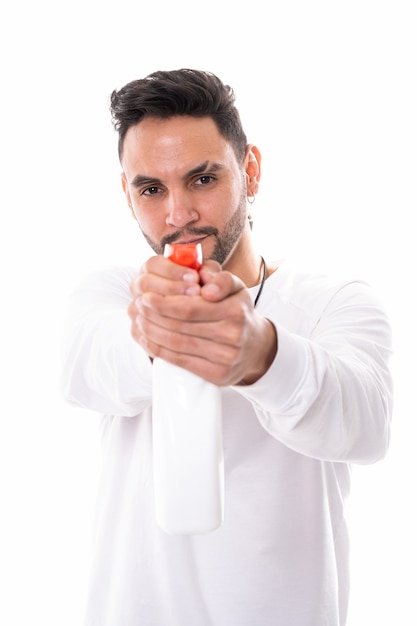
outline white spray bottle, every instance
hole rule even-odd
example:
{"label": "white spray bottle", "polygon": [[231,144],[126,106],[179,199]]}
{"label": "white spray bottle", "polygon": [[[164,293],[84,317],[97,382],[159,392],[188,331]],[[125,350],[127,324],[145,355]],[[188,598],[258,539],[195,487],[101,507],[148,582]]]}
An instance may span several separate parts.
{"label": "white spray bottle", "polygon": [[[153,458],[156,516],[158,525],[168,534],[195,534],[211,532],[222,524],[224,511],[224,484],[221,397],[220,388],[184,369],[156,357],[153,362]],[[164,255],[177,263],[199,270],[202,263],[202,250],[200,244],[177,244],[165,246]]]}

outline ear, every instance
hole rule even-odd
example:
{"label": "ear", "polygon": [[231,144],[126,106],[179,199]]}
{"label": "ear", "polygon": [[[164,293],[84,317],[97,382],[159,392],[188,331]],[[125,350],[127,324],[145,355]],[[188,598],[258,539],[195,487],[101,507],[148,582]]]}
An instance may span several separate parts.
{"label": "ear", "polygon": [[126,197],[127,201],[132,217],[136,220],[136,218],[132,205],[129,189],[128,183],[124,172],[122,172],[121,175],[121,179],[122,187]]}
{"label": "ear", "polygon": [[248,145],[244,160],[244,166],[246,179],[247,197],[253,197],[258,193],[261,174],[261,154],[258,148],[253,144]]}

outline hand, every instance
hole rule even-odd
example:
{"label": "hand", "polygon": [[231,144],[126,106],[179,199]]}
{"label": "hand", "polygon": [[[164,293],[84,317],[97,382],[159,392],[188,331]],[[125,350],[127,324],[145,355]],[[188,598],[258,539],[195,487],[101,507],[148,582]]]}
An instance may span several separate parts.
{"label": "hand", "polygon": [[131,284],[132,301],[128,310],[132,324],[131,329],[133,338],[143,347],[151,358],[159,357],[184,368],[220,386],[239,384],[251,384],[257,380],[267,371],[277,352],[277,335],[274,325],[255,311],[249,291],[241,280],[229,272],[222,271],[220,265],[213,261],[206,261],[199,272],[180,266],[160,255],[149,259],[142,267],[137,278]]}

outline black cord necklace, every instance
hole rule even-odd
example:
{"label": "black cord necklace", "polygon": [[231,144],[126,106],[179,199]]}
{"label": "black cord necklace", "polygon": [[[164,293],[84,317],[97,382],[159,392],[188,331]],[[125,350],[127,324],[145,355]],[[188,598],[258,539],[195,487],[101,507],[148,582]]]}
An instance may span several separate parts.
{"label": "black cord necklace", "polygon": [[261,255],[261,260],[263,268],[263,272],[260,286],[254,301],[254,308],[255,308],[257,304],[263,289],[266,278],[266,263],[263,257]]}

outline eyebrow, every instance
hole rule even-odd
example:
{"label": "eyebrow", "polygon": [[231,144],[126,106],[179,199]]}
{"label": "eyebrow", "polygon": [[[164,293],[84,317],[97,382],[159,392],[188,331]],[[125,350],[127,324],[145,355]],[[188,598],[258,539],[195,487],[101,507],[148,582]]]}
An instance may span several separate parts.
{"label": "eyebrow", "polygon": [[143,185],[158,184],[162,182],[160,179],[156,178],[152,178],[138,174],[133,179],[130,184],[133,187],[137,188]]}
{"label": "eyebrow", "polygon": [[205,161],[188,172],[184,177],[184,179],[206,172],[208,170],[215,172],[224,168],[220,163],[213,162],[212,164],[210,161]]}
{"label": "eyebrow", "polygon": [[[207,172],[207,170],[214,172],[219,171],[225,167],[219,163],[206,161],[188,171],[183,177],[184,180],[193,176]],[[137,188],[143,185],[158,184],[162,183],[161,179],[157,178],[152,178],[138,174],[133,179],[130,184],[134,187]]]}

